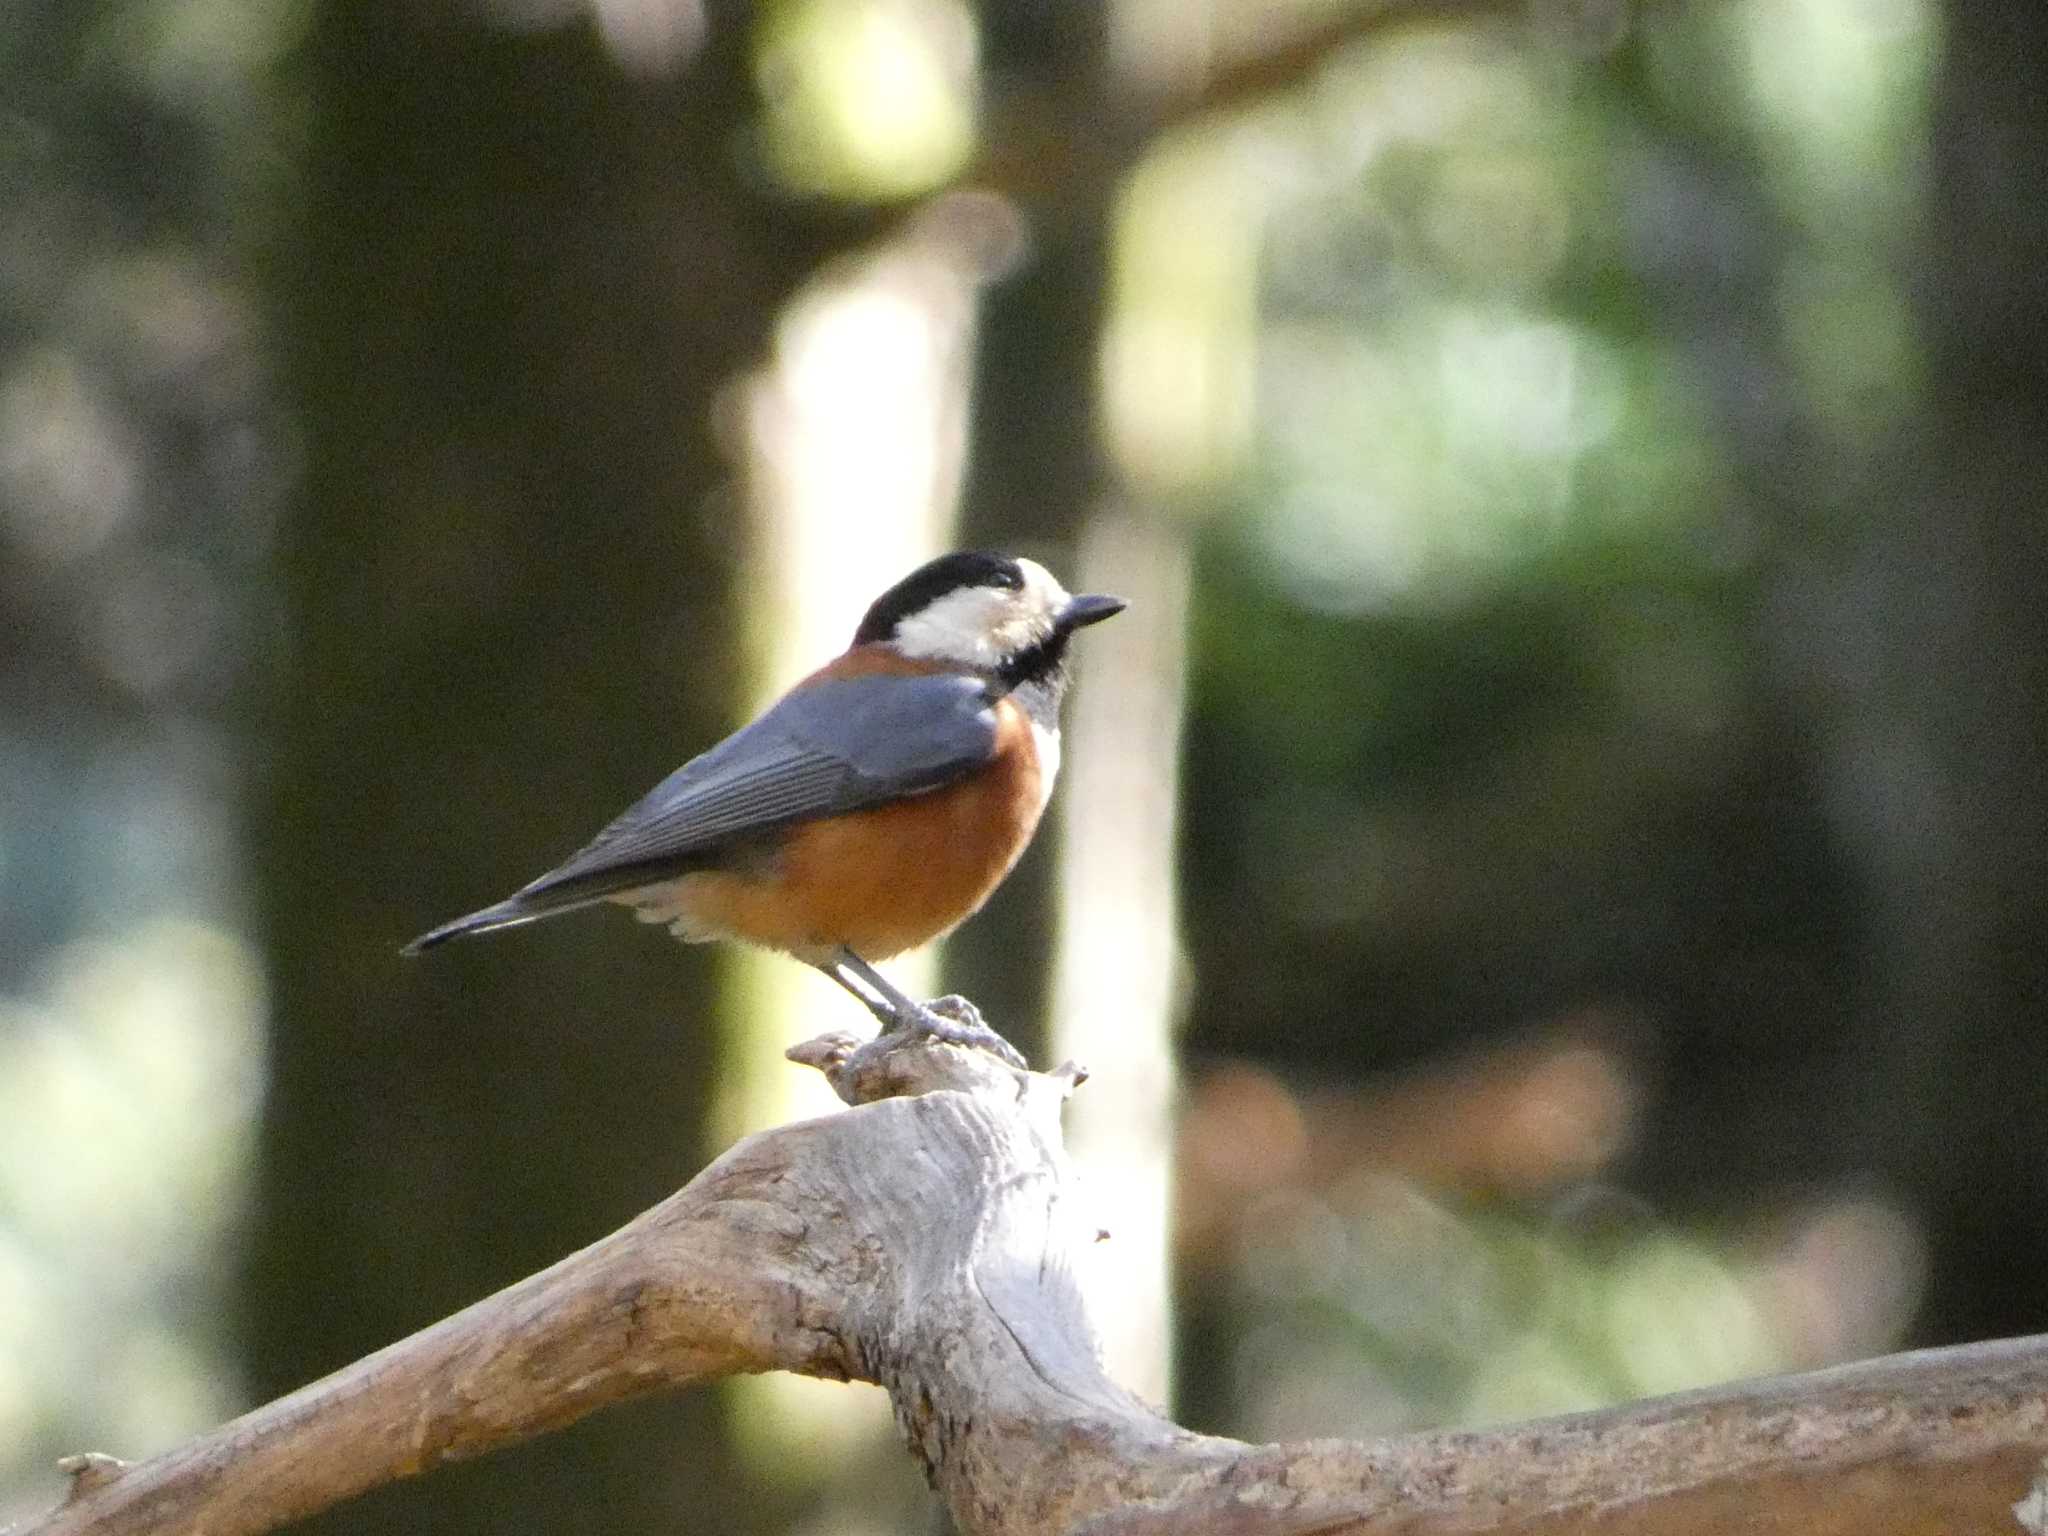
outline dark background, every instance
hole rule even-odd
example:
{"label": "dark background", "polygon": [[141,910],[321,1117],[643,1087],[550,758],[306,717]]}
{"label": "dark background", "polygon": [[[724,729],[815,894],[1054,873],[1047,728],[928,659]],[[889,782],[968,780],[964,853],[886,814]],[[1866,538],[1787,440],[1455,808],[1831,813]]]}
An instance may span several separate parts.
{"label": "dark background", "polygon": [[[957,346],[935,400],[959,463],[932,479],[946,542],[1027,549],[1077,583],[1093,528],[1136,525],[1189,571],[1187,617],[1151,631],[1186,661],[1175,846],[1184,1096],[1177,1134],[1178,1415],[1221,1433],[1343,1433],[1532,1413],[1924,1343],[2037,1331],[2048,1317],[2041,570],[2048,345],[2038,7],[1883,0],[1362,13],[1244,0],[1198,8],[887,0],[529,7],[34,0],[0,21],[0,1438],[0,1517],[50,1498],[60,1452],[142,1453],[371,1350],[596,1237],[677,1186],[712,1152],[746,990],[723,959],[593,916],[401,965],[398,943],[525,880],[759,701],[763,642],[810,616],[777,580],[812,533],[775,510],[804,430],[749,437],[744,381],[790,363],[796,306],[905,252]],[[323,1531],[850,1530],[916,1527],[920,1490],[872,1411],[846,1392],[803,1408],[756,1392],[644,1404],[331,1515]],[[1057,851],[1050,837],[952,951],[948,974],[1028,1039],[1045,998]],[[855,338],[821,417],[874,407],[887,371]],[[1083,688],[1144,682],[1107,651]]]}

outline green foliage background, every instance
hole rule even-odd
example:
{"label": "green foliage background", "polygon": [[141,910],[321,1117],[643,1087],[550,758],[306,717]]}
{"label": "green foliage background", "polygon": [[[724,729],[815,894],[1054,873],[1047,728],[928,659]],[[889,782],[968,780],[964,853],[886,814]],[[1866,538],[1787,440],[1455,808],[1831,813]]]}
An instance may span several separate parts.
{"label": "green foliage background", "polygon": [[[1191,33],[1137,5],[875,0],[494,8],[240,0],[31,0],[0,21],[0,1514],[48,1499],[51,1457],[86,1445],[135,1455],[364,1352],[594,1236],[688,1177],[716,1083],[721,970],[596,921],[404,973],[390,953],[412,931],[528,876],[738,712],[765,551],[734,484],[732,381],[761,359],[791,298],[957,180],[1004,191],[1030,233],[1020,265],[982,295],[961,538],[1070,559],[1103,505],[1140,505],[1193,554],[1179,888],[1186,973],[1182,1416],[1227,1433],[1337,1433],[1535,1413],[1899,1346],[2041,1328],[2044,811],[2041,592],[2044,446],[2040,17],[2019,1],[1760,0],[1394,21],[1295,0],[1216,0],[1209,61],[1160,86]],[[900,1528],[919,1500],[897,1459],[763,1458],[726,1405],[647,1404],[321,1522],[457,1530]],[[1027,1018],[1041,996],[1050,857],[1041,850],[953,950],[953,971],[1001,1017]],[[1303,25],[1334,40],[1270,88],[1185,102]]]}

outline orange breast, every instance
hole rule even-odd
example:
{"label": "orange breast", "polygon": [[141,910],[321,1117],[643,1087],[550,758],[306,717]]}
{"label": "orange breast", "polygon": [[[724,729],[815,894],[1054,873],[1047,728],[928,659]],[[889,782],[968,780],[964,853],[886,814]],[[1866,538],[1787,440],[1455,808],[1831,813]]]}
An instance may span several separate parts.
{"label": "orange breast", "polygon": [[941,789],[852,814],[798,824],[775,855],[750,868],[695,873],[678,880],[656,915],[675,918],[678,933],[694,938],[732,937],[817,960],[846,945],[870,960],[885,958],[940,936],[978,909],[1013,866],[1034,833],[1044,800],[1032,729],[1022,709],[1007,698],[997,705],[997,749],[989,767]]}

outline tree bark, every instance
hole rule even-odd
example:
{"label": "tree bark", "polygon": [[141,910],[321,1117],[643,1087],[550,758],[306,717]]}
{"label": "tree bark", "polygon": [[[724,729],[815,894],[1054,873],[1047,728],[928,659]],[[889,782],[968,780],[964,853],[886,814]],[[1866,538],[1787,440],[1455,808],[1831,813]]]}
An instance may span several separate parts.
{"label": "tree bark", "polygon": [[259,1533],[376,1486],[561,1426],[605,1404],[735,1373],[778,1369],[884,1384],[909,1444],[965,1531],[983,1536],[1052,1532],[1114,1533],[1559,1532],[1608,1523],[1651,1536],[1734,1529],[1871,1536],[2020,1529],[2014,1509],[2048,1446],[2048,1337],[1935,1351],[1494,1430],[1260,1446],[1196,1434],[1166,1420],[1103,1375],[1071,1260],[1095,1230],[1068,1176],[1057,1117],[1077,1073],[1019,1074],[986,1054],[890,1038],[862,1048],[830,1035],[791,1054],[823,1069],[855,1110],[766,1132],[737,1144],[672,1197],[604,1240],[420,1333],[144,1465],[76,1457],[72,1498],[15,1536]]}

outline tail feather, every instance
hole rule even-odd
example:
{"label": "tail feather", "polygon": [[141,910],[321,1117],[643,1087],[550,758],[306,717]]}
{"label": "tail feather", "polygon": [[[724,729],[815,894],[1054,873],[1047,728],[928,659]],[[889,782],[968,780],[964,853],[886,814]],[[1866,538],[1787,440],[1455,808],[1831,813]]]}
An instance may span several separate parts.
{"label": "tail feather", "polygon": [[586,906],[605,899],[604,894],[570,894],[543,892],[520,892],[500,902],[437,926],[404,945],[401,954],[413,956],[453,939],[482,934],[519,925]]}

